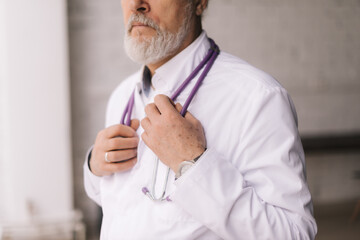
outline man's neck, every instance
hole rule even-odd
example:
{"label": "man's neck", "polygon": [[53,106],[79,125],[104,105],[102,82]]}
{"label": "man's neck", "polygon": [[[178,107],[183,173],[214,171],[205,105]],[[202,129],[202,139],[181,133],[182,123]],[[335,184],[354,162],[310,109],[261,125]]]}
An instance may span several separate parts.
{"label": "man's neck", "polygon": [[197,28],[198,30],[191,32],[187,38],[185,40],[181,46],[175,53],[160,61],[156,63],[146,65],[150,71],[152,77],[157,69],[159,68],[171,59],[182,51],[186,48],[199,37],[202,31],[201,25],[200,28]]}

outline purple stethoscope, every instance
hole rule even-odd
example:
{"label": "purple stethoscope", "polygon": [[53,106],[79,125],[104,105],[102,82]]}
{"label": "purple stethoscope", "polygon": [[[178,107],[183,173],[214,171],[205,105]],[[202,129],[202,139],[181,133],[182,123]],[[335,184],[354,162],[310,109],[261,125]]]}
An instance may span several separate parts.
{"label": "purple stethoscope", "polygon": [[[171,97],[171,99],[174,103],[176,99],[191,81],[195,78],[202,68],[206,67],[197,81],[190,94],[186,100],[180,113],[184,117],[191,102],[193,98],[199,89],[201,84],[210,70],[212,66],[220,52],[219,48],[213,40],[209,38],[210,43],[210,47],[206,56],[195,69],[174,93]],[[155,162],[151,192],[147,187],[142,187],[142,192],[149,197],[152,201],[171,201],[169,197],[165,197],[166,190],[170,169],[169,167],[167,173],[163,186],[162,193],[160,197],[156,197],[155,190],[156,181],[158,169],[159,159],[160,158],[156,157]],[[134,105],[135,97],[135,92],[134,90],[129,99],[121,119],[121,124],[125,125],[130,126],[131,120],[131,116]]]}

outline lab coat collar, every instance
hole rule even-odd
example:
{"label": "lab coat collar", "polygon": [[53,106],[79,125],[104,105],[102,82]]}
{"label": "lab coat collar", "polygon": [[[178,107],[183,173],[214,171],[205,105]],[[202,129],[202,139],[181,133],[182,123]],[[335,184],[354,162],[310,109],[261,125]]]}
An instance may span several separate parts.
{"label": "lab coat collar", "polygon": [[[152,79],[152,84],[157,92],[173,93],[190,74],[203,59],[206,55],[210,46],[207,35],[204,30],[199,37],[192,43],[186,48],[155,71],[155,73]],[[144,66],[143,70],[147,69]]]}

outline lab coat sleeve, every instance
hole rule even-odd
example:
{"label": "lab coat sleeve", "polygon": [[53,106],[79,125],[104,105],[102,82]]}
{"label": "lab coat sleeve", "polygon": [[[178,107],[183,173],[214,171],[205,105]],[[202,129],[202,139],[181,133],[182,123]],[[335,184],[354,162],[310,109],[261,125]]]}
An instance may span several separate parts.
{"label": "lab coat sleeve", "polygon": [[83,168],[84,172],[84,184],[85,190],[88,196],[100,206],[101,206],[100,187],[100,183],[101,177],[99,177],[93,174],[89,168],[89,164],[88,164],[91,153],[91,152],[93,148],[92,146],[88,151]]}
{"label": "lab coat sleeve", "polygon": [[297,129],[296,114],[291,101],[285,90],[277,88],[273,90],[267,90],[256,99],[252,106],[253,110],[248,116],[249,124],[244,126],[245,132],[239,141],[237,149],[232,159],[226,159],[225,154],[218,152],[215,146],[209,148],[192,168],[183,176],[176,181],[177,188],[171,197],[172,201],[189,214],[223,239],[314,239],[317,229],[315,221],[312,215],[312,208],[311,197],[306,183],[304,167],[305,167],[303,150]]}

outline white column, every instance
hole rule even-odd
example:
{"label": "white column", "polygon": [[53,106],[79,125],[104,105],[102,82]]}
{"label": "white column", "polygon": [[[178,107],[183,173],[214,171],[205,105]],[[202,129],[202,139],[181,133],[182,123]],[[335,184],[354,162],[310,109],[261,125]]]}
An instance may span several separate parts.
{"label": "white column", "polygon": [[0,147],[0,226],[9,223],[29,223],[34,220],[56,221],[70,215],[73,209],[72,177],[71,166],[70,103],[68,64],[66,0],[0,0]]}

